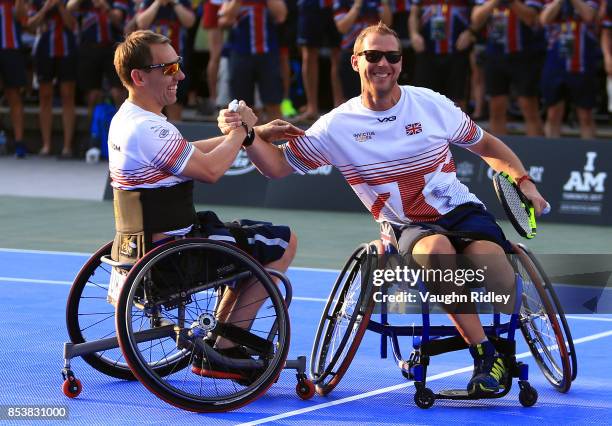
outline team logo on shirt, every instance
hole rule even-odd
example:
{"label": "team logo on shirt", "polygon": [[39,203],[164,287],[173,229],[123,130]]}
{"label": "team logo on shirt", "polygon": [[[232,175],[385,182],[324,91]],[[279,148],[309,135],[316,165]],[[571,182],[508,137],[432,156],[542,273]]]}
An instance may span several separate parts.
{"label": "team logo on shirt", "polygon": [[377,118],[378,122],[383,123],[388,122],[392,122],[396,120],[396,116],[391,116],[387,117]]}
{"label": "team logo on shirt", "polygon": [[375,132],[371,131],[367,131],[369,132],[362,132],[353,134],[354,137],[356,142],[364,142],[368,140],[371,140],[375,134]]}
{"label": "team logo on shirt", "polygon": [[409,135],[407,136],[418,134],[422,132],[422,125],[419,121],[415,123],[409,124],[405,126],[406,135]]}

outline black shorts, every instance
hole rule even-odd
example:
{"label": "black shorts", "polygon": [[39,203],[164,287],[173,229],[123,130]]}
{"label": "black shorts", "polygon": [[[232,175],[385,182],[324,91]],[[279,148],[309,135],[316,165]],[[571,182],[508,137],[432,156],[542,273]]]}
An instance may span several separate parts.
{"label": "black shorts", "polygon": [[462,101],[467,99],[467,94],[470,68],[469,59],[469,52],[466,51],[462,52],[457,52],[444,55],[428,52],[421,53],[416,55],[414,85],[430,88],[446,96],[454,101]]}
{"label": "black shorts", "polygon": [[424,237],[438,234],[447,236],[457,251],[461,253],[465,247],[475,240],[484,240],[494,242],[503,248],[506,253],[511,253],[513,248],[496,222],[495,217],[482,206],[477,204],[469,203],[460,206],[433,222],[427,222],[415,223],[394,228],[398,242],[398,249],[401,255],[411,254],[417,242]]}
{"label": "black shorts", "polygon": [[257,84],[263,105],[271,105],[280,104],[282,100],[282,81],[280,71],[280,57],[279,52],[254,55],[248,54],[241,54],[232,50],[230,57],[229,63],[230,69],[230,86],[231,98],[243,100],[249,105],[254,105],[255,84]]}
{"label": "black shorts", "polygon": [[61,82],[73,82],[77,80],[77,59],[75,54],[67,57],[50,57],[39,54],[34,57],[35,71],[40,82],[52,82],[55,78]]}
{"label": "black shorts", "polygon": [[597,86],[598,80],[594,72],[580,73],[571,73],[553,66],[543,68],[541,83],[541,88],[545,106],[549,107],[562,101],[569,100],[577,107],[585,109],[591,109],[595,107],[596,102]]}
{"label": "black shorts", "polygon": [[486,93],[491,96],[509,95],[511,88],[517,96],[526,97],[537,97],[539,94],[539,77],[541,74],[543,63],[543,54],[523,53],[515,53],[507,55],[486,55],[484,64],[485,76]]}
{"label": "black shorts", "polygon": [[299,7],[297,38],[297,44],[301,46],[321,48],[322,47],[339,48],[341,41],[341,36],[336,27],[331,8],[319,9],[315,9],[304,7]]}
{"label": "black shorts", "polygon": [[18,49],[2,49],[0,52],[0,79],[3,83],[3,86],[7,88],[16,88],[25,87],[27,79],[26,62],[23,52]]}
{"label": "black shorts", "polygon": [[264,265],[268,264],[281,258],[289,244],[291,233],[289,227],[281,225],[274,225],[269,222],[259,221],[246,219],[236,220],[232,222],[221,222],[214,212],[210,211],[198,212],[198,217],[200,224],[202,233],[209,239],[228,242],[236,245]]}
{"label": "black shorts", "polygon": [[104,46],[92,44],[87,44],[79,46],[78,61],[78,81],[80,89],[86,92],[95,89],[102,89],[104,76],[106,77],[111,87],[122,87],[121,82],[117,74],[113,63],[114,53],[114,48],[112,45]]}

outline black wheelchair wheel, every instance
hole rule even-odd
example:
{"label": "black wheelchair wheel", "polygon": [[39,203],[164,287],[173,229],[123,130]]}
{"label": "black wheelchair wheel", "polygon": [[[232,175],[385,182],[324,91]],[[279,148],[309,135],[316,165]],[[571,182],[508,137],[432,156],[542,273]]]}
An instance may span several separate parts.
{"label": "black wheelchair wheel", "polygon": [[312,378],[316,385],[317,394],[325,395],[331,392],[338,384],[348,369],[365,333],[374,305],[372,298],[372,284],[370,279],[372,263],[377,261],[376,248],[367,244],[362,244],[350,256],[337,279],[328,298],[326,305],[319,323],[311,354],[310,373]]}
{"label": "black wheelchair wheel", "polygon": [[522,303],[519,316],[520,326],[521,331],[537,364],[547,380],[557,390],[564,393],[569,390],[572,380],[572,371],[570,351],[575,354],[569,330],[563,322],[565,320],[563,312],[558,304],[553,302],[549,296],[554,291],[548,281],[549,290],[546,289],[548,279],[543,270],[536,265],[525,246],[515,246],[515,253],[517,257],[517,271],[521,276],[523,283]]}
{"label": "black wheelchair wheel", "polygon": [[[189,238],[168,243],[147,253],[132,269],[120,294],[117,306],[116,325],[120,347],[135,376],[153,393],[161,399],[180,408],[197,412],[220,412],[238,408],[258,398],[274,383],[284,366],[289,346],[289,322],[287,310],[279,289],[261,265],[249,256],[230,244],[199,238]],[[206,370],[213,371],[208,360],[220,356],[211,346],[216,337],[224,337],[241,347],[252,356],[249,360],[228,358],[223,361],[239,364],[248,371],[248,377],[230,379],[218,362],[213,374],[200,374]],[[231,304],[231,314],[220,312],[220,298],[251,288],[257,281],[261,284],[257,298],[245,304]],[[199,360],[197,369],[176,369],[163,377],[154,368],[157,363],[170,364],[176,360],[193,361],[196,356]],[[251,315],[235,318],[242,312],[247,312],[260,303],[264,304]]]}
{"label": "black wheelchair wheel", "polygon": [[[106,301],[112,267],[101,262],[100,258],[111,253],[112,242],[109,242],[96,251],[80,270],[72,284],[67,301],[66,310],[66,321],[67,329],[71,342],[77,344],[115,336],[115,308]],[[109,350],[83,355],[83,360],[95,369],[109,376],[126,380],[136,380],[124,359],[119,347]]]}

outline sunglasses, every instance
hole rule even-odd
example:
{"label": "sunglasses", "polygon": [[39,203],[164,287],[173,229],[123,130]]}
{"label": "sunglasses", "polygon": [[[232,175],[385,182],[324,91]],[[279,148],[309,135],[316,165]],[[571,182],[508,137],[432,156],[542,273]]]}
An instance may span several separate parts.
{"label": "sunglasses", "polygon": [[359,56],[365,56],[366,61],[370,63],[378,63],[382,59],[383,55],[390,64],[396,64],[401,60],[402,56],[401,52],[393,51],[389,51],[385,52],[376,50],[366,50],[356,54]]}
{"label": "sunglasses", "polygon": [[164,76],[173,76],[179,72],[182,62],[182,57],[179,57],[176,61],[169,63],[154,64],[142,67],[141,69],[149,71],[150,70],[161,68]]}

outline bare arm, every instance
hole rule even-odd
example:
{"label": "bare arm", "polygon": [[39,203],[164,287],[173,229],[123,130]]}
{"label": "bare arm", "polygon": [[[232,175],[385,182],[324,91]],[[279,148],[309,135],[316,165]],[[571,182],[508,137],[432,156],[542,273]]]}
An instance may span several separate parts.
{"label": "bare arm", "polygon": [[45,19],[45,15],[58,3],[58,0],[46,0],[42,7],[32,16],[27,20],[27,26],[29,30],[33,32],[38,27],[43,23]]}
{"label": "bare arm", "polygon": [[139,29],[148,29],[151,25],[155,19],[160,7],[167,4],[167,0],[155,0],[148,8],[137,14],[136,19],[137,24]]}
{"label": "bare arm", "polygon": [[495,9],[495,8],[499,6],[500,2],[499,0],[490,0],[481,5],[475,6],[474,7],[471,14],[471,23],[473,28],[482,28]]}
{"label": "bare arm", "polygon": [[385,25],[390,26],[392,25],[393,18],[393,14],[389,5],[389,4],[388,0],[381,0],[381,3],[382,11],[379,16],[381,20]]}
{"label": "bare arm", "polygon": [[571,0],[572,5],[583,21],[590,24],[594,22],[597,14],[597,11],[582,0]]}
{"label": "bare arm", "polygon": [[278,24],[283,23],[286,19],[288,11],[287,12],[287,7],[284,0],[267,0],[267,7],[275,23]]}
{"label": "bare arm", "polygon": [[27,22],[27,6],[25,0],[16,0],[15,3],[15,17],[18,22],[22,23]]}
{"label": "bare arm", "polygon": [[612,29],[608,28],[603,28],[601,35],[601,45],[604,57],[605,70],[608,76],[612,76]]}
{"label": "bare arm", "polygon": [[340,19],[335,21],[336,26],[338,30],[341,34],[347,34],[359,16],[361,9],[363,0],[355,0],[353,4],[347,13]]}
{"label": "bare arm", "polygon": [[[207,183],[214,183],[223,176],[226,171],[230,168],[238,153],[241,147],[246,134],[245,130],[241,126],[231,131],[229,135],[223,137],[221,143],[218,143],[216,147],[209,152],[205,153],[201,151],[199,147],[195,150],[182,173],[182,175]],[[203,145],[204,141],[200,141],[195,144]]]}
{"label": "bare arm", "polygon": [[409,13],[408,23],[410,38],[411,45],[415,52],[420,53],[425,50],[425,43],[423,38],[420,32],[420,16],[421,10],[420,6],[416,5],[412,5]]}
{"label": "bare arm", "polygon": [[[497,171],[503,170],[515,179],[528,174],[521,161],[512,150],[499,139],[485,131],[483,139],[477,144],[469,148],[470,151],[478,155],[492,168]],[[547,203],[538,191],[534,184],[528,180],[524,180],[521,184],[521,190],[533,204],[537,215],[541,214],[542,210],[546,207]]]}
{"label": "bare arm", "polygon": [[228,2],[224,2],[221,7],[219,11],[219,25],[223,27],[228,27],[232,26],[235,22],[239,13],[241,4],[240,0],[231,0]]}
{"label": "bare arm", "polygon": [[560,12],[563,0],[556,0],[551,3],[547,4],[542,11],[540,15],[540,23],[543,25],[548,25],[552,23],[556,19]]}
{"label": "bare arm", "polygon": [[178,1],[171,3],[174,11],[181,25],[186,28],[190,28],[194,25],[196,18],[194,13],[191,9],[186,7]]}
{"label": "bare arm", "polygon": [[66,7],[70,12],[74,13],[78,12],[80,5],[80,4],[82,0],[69,0],[66,6]]}
{"label": "bare arm", "polygon": [[248,155],[250,159],[260,172],[263,175],[269,178],[276,179],[285,177],[294,173],[294,170],[287,161],[281,148],[256,136],[254,143],[246,149]]}
{"label": "bare arm", "polygon": [[58,10],[64,25],[69,29],[72,30],[76,29],[77,22],[75,18],[70,11],[68,11],[65,5],[62,0],[57,1]]}
{"label": "bare arm", "polygon": [[510,7],[513,12],[517,15],[520,20],[528,26],[535,26],[538,22],[539,15],[539,11],[532,7],[531,7],[520,1],[511,1]]}
{"label": "bare arm", "polygon": [[190,143],[193,145],[200,151],[205,154],[210,152],[222,143],[226,138],[226,136],[218,136],[220,137],[215,137],[208,139],[195,141]]}

